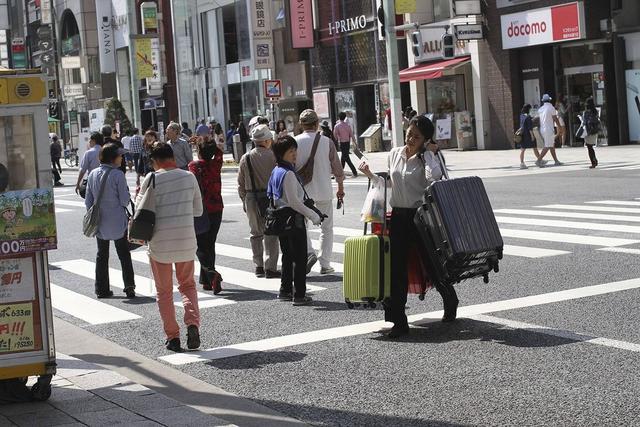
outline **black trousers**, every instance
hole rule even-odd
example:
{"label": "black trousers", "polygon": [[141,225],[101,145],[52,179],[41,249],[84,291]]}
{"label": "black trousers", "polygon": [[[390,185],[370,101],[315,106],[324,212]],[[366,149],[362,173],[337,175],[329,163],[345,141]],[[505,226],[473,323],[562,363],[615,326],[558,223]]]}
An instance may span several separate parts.
{"label": "black trousers", "polygon": [[52,157],[51,160],[53,169],[56,169],[60,172],[58,173],[62,173],[62,168],[60,163],[60,159],[59,157],[57,158]]}
{"label": "black trousers", "polygon": [[[407,317],[405,312],[408,290],[408,274],[407,265],[408,253],[411,248],[418,248],[421,254],[426,255],[413,219],[417,209],[393,208],[391,217],[390,230],[391,274],[391,288],[390,303],[385,309],[385,321],[392,322],[395,326],[404,327],[408,325]],[[458,301],[453,285],[441,286],[436,284],[436,289],[441,295],[445,306],[452,301]]]}
{"label": "black trousers", "polygon": [[295,287],[294,298],[301,298],[305,296],[306,292],[307,244],[306,227],[294,228],[291,232],[284,235],[279,236],[279,239],[282,256],[281,284],[280,293],[287,294],[293,292]]}
{"label": "black trousers", "polygon": [[341,160],[342,168],[344,169],[345,164],[348,164],[354,176],[357,175],[357,170],[353,164],[350,158],[350,142],[340,142]]}
{"label": "black trousers", "polygon": [[200,284],[211,284],[215,276],[216,271],[215,268],[216,257],[215,246],[222,219],[222,212],[209,213],[210,230],[196,236],[197,242],[197,249],[196,254],[201,265],[199,281]]}
{"label": "black trousers", "polygon": [[140,170],[141,153],[132,153],[133,162],[134,166],[134,169],[136,172]]}
{"label": "black trousers", "polygon": [[61,176],[57,169],[54,167],[53,166],[52,171],[54,183],[56,183],[60,182],[61,178]]}
{"label": "black trousers", "polygon": [[592,164],[593,165],[597,165],[598,161],[596,157],[596,152],[595,154],[594,146],[589,144],[584,144],[587,146],[588,152],[589,157]]}
{"label": "black trousers", "polygon": [[[104,294],[110,291],[109,272],[109,257],[110,241],[96,238],[98,250],[96,259],[95,280],[95,290],[96,294]],[[135,284],[134,273],[128,241],[126,236],[114,241],[117,254],[119,258],[122,270],[122,276],[125,289],[135,289]]]}

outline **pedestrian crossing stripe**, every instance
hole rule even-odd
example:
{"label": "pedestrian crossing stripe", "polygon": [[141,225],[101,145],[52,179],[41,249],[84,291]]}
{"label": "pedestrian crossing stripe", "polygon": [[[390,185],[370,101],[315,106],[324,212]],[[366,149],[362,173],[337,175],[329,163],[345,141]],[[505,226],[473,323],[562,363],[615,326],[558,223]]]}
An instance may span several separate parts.
{"label": "pedestrian crossing stripe", "polygon": [[567,243],[581,245],[607,247],[612,247],[630,245],[640,243],[640,240],[634,240],[583,235],[570,234],[550,232],[543,232],[526,230],[510,229],[501,228],[500,230],[503,237],[507,237],[523,239],[544,241],[562,243]]}
{"label": "pedestrian crossing stripe", "polygon": [[[223,283],[232,284],[241,287],[254,290],[273,293],[278,293],[280,289],[280,280],[274,279],[257,278],[254,273],[250,273],[245,271],[217,265],[216,269],[223,277]],[[140,263],[149,264],[149,260],[148,255],[143,252],[132,252],[132,259]],[[312,292],[325,290],[325,288],[312,285],[307,285],[307,291]],[[195,260],[195,275],[199,276],[200,263]]]}
{"label": "pedestrian crossing stripe", "polygon": [[606,205],[625,206],[635,206],[640,207],[640,201],[618,201],[606,200],[604,201],[599,201],[585,202],[588,204],[601,204]]}
{"label": "pedestrian crossing stripe", "polygon": [[[93,280],[95,280],[95,273],[96,263],[81,259],[65,261],[53,263],[51,264],[67,272]],[[200,308],[206,308],[217,307],[237,303],[234,301],[225,299],[215,295],[198,292],[198,300]],[[135,275],[136,289],[136,294],[148,297],[156,298],[156,292],[154,283],[152,279],[144,276]],[[109,267],[110,285],[115,288],[123,290],[124,286],[122,279],[122,271]],[[174,287],[174,305],[182,308],[182,298],[176,287]],[[138,253],[134,252],[131,256],[139,254],[148,257],[143,253]]]}
{"label": "pedestrian crossing stripe", "polygon": [[613,221],[630,222],[640,222],[640,216],[620,215],[614,215],[595,213],[574,212],[554,211],[537,210],[527,209],[499,209],[494,211],[497,214],[520,215],[531,216],[554,217],[599,220]]}
{"label": "pedestrian crossing stripe", "polygon": [[588,205],[587,206],[581,205],[554,204],[553,204],[552,205],[536,206],[536,208],[551,209],[569,210],[580,211],[600,212],[617,213],[623,213],[640,214],[640,208],[609,207]]}
{"label": "pedestrian crossing stripe", "polygon": [[616,224],[596,223],[572,221],[552,220],[532,218],[510,217],[497,216],[495,220],[499,223],[506,224],[525,225],[546,227],[601,231],[608,231],[620,233],[640,234],[640,226],[636,226]]}
{"label": "pedestrian crossing stripe", "polygon": [[57,206],[59,205],[64,206],[77,207],[81,207],[86,209],[86,206],[84,202],[68,200],[55,199],[55,205]]}
{"label": "pedestrian crossing stripe", "polygon": [[133,320],[141,318],[140,316],[78,293],[69,290],[63,287],[50,283],[52,305],[54,309],[61,311],[92,325],[98,325],[117,322]]}

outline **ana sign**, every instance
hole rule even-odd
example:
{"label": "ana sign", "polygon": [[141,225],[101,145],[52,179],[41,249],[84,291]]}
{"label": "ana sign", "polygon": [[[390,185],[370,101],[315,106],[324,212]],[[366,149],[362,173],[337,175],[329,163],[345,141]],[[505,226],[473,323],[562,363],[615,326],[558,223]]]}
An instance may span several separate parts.
{"label": "ana sign", "polygon": [[585,38],[584,23],[584,9],[582,1],[562,5],[505,15],[501,16],[501,25],[503,48],[508,49],[580,39]]}
{"label": "ana sign", "polygon": [[366,29],[367,25],[367,20],[365,14],[357,17],[345,19],[329,23],[329,35],[333,35]]}

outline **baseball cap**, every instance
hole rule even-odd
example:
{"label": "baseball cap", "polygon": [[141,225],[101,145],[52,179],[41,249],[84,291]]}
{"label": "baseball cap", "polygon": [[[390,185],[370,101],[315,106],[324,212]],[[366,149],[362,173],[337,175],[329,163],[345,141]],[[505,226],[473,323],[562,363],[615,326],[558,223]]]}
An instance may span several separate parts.
{"label": "baseball cap", "polygon": [[300,115],[300,123],[304,125],[308,125],[313,124],[318,122],[319,120],[318,116],[314,110],[310,109],[305,109]]}
{"label": "baseball cap", "polygon": [[542,98],[543,103],[544,102],[548,102],[552,101],[552,97],[548,94],[544,94]]}
{"label": "baseball cap", "polygon": [[258,124],[258,120],[260,119],[260,116],[255,116],[249,121],[248,126],[250,128]]}
{"label": "baseball cap", "polygon": [[257,125],[252,131],[251,135],[251,139],[256,142],[260,142],[269,140],[273,138],[273,134],[267,125]]}

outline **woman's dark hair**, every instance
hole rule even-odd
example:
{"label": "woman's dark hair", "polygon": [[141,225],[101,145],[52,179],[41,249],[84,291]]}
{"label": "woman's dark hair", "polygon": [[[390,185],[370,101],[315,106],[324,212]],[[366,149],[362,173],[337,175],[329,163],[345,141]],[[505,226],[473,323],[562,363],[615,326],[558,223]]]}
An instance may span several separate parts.
{"label": "woman's dark hair", "polygon": [[268,118],[263,116],[260,116],[257,121],[257,124],[262,124],[269,125],[269,121],[270,122]]}
{"label": "woman's dark hair", "polygon": [[149,156],[152,159],[156,161],[162,161],[174,159],[174,153],[172,148],[169,144],[162,142],[156,142],[152,147]]}
{"label": "woman's dark hair", "polygon": [[289,149],[293,148],[297,149],[298,145],[295,139],[291,136],[287,135],[279,138],[272,146],[272,150],[275,156],[277,161],[282,161],[285,154]]}
{"label": "woman's dark hair", "polygon": [[145,137],[150,136],[151,136],[156,140],[158,140],[157,134],[158,133],[153,130],[148,130],[144,135]]}
{"label": "woman's dark hair", "polygon": [[90,140],[96,141],[95,142],[95,144],[99,146],[102,146],[104,143],[104,139],[103,135],[99,132],[93,132],[90,136]]}
{"label": "woman's dark hair", "polygon": [[244,122],[240,122],[238,128],[238,134],[240,135],[241,141],[249,141],[250,139],[250,137],[248,133],[245,125]]}
{"label": "woman's dark hair", "polygon": [[591,97],[589,97],[586,101],[585,106],[586,110],[596,110],[594,99]]}
{"label": "woman's dark hair", "polygon": [[409,124],[409,127],[416,126],[426,141],[430,140],[433,136],[435,131],[434,125],[430,119],[424,116],[420,115],[421,116],[416,116],[412,118]]}
{"label": "woman's dark hair", "polygon": [[112,143],[106,143],[102,148],[99,155],[100,162],[103,164],[111,164],[115,161],[118,156],[118,152],[119,148],[116,144]]}
{"label": "woman's dark hair", "polygon": [[524,104],[523,108],[522,106],[521,114],[529,114],[532,107],[530,104]]}
{"label": "woman's dark hair", "polygon": [[284,130],[287,130],[285,121],[281,119],[282,120],[278,120],[276,124],[276,132],[280,132]]}
{"label": "woman's dark hair", "polygon": [[222,127],[220,123],[216,123],[213,130],[216,135],[220,135],[220,134],[224,133]]}
{"label": "woman's dark hair", "polygon": [[198,141],[197,145],[198,157],[205,161],[209,161],[213,159],[217,151],[217,147],[216,143],[208,138],[203,138]]}

